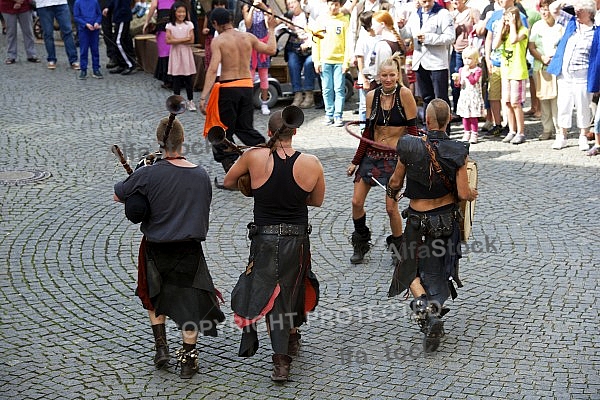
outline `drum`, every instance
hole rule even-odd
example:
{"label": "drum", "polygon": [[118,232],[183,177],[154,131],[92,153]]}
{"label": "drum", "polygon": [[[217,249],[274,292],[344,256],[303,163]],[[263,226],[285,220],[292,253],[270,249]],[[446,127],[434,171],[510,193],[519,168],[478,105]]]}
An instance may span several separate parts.
{"label": "drum", "polygon": [[[472,226],[474,218],[476,200],[471,201],[459,201],[459,210],[462,218],[459,222],[461,237],[461,242],[467,242],[471,235]],[[467,165],[467,175],[470,188],[475,189],[477,188],[478,171],[476,161],[468,158]]]}

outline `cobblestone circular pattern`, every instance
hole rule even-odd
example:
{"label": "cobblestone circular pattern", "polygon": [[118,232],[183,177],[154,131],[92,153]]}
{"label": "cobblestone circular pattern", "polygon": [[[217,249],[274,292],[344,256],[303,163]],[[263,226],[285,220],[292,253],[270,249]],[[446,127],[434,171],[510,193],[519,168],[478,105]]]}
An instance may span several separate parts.
{"label": "cobblestone circular pattern", "polygon": [[34,183],[48,178],[52,176],[50,172],[39,170],[35,170],[0,170],[0,185],[20,185]]}

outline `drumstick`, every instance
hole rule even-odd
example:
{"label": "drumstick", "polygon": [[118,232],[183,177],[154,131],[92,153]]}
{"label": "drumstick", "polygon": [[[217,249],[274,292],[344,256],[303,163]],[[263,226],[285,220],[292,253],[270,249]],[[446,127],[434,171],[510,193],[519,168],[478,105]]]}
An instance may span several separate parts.
{"label": "drumstick", "polygon": [[111,150],[117,157],[128,174],[130,175],[134,172],[133,171],[130,166],[123,154],[118,145],[114,144],[111,146]]}
{"label": "drumstick", "polygon": [[[274,18],[289,24],[304,31],[309,34],[318,38],[319,39],[324,39],[324,30],[318,31],[313,31],[305,27],[303,27],[293,23],[290,19],[283,17],[277,15],[270,11],[258,8],[259,10],[274,17]],[[253,8],[254,4],[247,0],[239,0]]]}
{"label": "drumstick", "polygon": [[385,186],[376,179],[372,174],[373,173],[368,173],[367,176],[369,176],[376,184],[382,188],[382,189],[387,190]]}

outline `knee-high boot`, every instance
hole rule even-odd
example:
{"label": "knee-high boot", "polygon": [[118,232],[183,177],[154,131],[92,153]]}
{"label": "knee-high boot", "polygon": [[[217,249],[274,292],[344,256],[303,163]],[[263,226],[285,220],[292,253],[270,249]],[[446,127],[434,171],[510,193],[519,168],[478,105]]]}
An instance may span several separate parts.
{"label": "knee-high boot", "polygon": [[366,232],[362,233],[356,232],[358,231],[353,232],[352,237],[353,254],[350,259],[352,264],[359,264],[363,262],[365,254],[370,250],[370,244],[371,234],[369,229],[367,228]]}

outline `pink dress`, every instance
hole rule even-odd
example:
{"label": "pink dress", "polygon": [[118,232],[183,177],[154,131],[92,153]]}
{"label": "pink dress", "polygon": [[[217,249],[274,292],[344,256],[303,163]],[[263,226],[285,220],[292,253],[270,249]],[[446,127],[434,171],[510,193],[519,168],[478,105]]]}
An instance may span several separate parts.
{"label": "pink dress", "polygon": [[[177,76],[188,76],[197,74],[192,49],[188,44],[177,44],[175,45],[171,45],[169,57],[168,72],[170,75]],[[194,28],[192,22],[186,21],[183,23],[178,23],[174,25],[170,23],[167,23],[166,30],[171,32],[171,37],[175,39],[180,39],[189,37],[190,33]]]}

